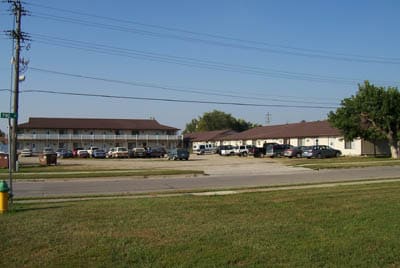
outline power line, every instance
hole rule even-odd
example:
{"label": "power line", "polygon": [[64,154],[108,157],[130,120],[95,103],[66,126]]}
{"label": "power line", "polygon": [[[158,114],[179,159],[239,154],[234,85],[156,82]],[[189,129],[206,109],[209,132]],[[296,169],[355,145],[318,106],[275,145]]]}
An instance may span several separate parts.
{"label": "power line", "polygon": [[314,53],[299,52],[279,49],[267,48],[223,42],[221,41],[201,39],[194,37],[181,36],[173,34],[152,32],[153,31],[139,29],[116,25],[103,23],[93,22],[76,18],[71,18],[62,16],[58,16],[51,14],[37,12],[32,17],[60,22],[64,22],[83,26],[122,32],[149,36],[153,37],[175,39],[183,41],[201,43],[209,45],[247,50],[261,52],[271,53],[283,55],[299,56],[311,58],[317,58],[353,62],[369,63],[392,64],[396,65],[400,63],[400,59],[374,59],[338,56],[333,56]]}
{"label": "power line", "polygon": [[80,96],[89,97],[95,97],[106,98],[119,99],[142,100],[149,101],[170,102],[181,103],[204,104],[228,105],[237,106],[260,107],[292,108],[311,109],[336,109],[338,106],[321,106],[313,105],[315,106],[307,105],[295,105],[273,104],[260,104],[254,103],[232,102],[205,101],[199,100],[172,99],[164,98],[151,98],[147,97],[125,96],[112,95],[100,94],[78,93],[72,92],[58,91],[48,90],[24,90],[20,93],[40,93],[58,95]]}
{"label": "power line", "polygon": [[[187,34],[201,36],[209,38],[232,41],[242,43],[252,44],[278,48],[281,49],[287,49],[297,51],[304,53],[320,53],[311,56],[322,57],[326,57],[332,59],[350,60],[366,62],[364,61],[370,61],[378,63],[383,63],[400,64],[400,58],[394,58],[371,56],[352,54],[340,53],[317,49],[302,48],[290,46],[273,44],[266,42],[250,40],[226,36],[222,35],[198,32],[190,30],[175,28],[152,24],[147,24],[145,23],[98,15],[89,13],[66,9],[52,7],[35,3],[30,3],[30,5],[46,9],[54,10],[82,16],[90,17],[110,21],[142,26],[150,28],[165,30],[171,32],[177,32],[183,34]],[[242,47],[238,46],[238,48],[259,49],[258,47]],[[153,32],[142,32],[142,34],[158,34]],[[306,56],[308,54],[295,54],[293,55]],[[269,50],[269,52],[278,52],[280,51]],[[178,36],[163,36],[173,38]],[[219,45],[228,45],[222,43]],[[67,19],[66,17],[62,17],[63,19]],[[196,41],[195,38],[191,40]],[[196,40],[198,41],[204,41],[204,40]]]}
{"label": "power line", "polygon": [[[161,89],[170,91],[174,91],[186,93],[192,93],[205,95],[210,96],[210,95],[215,96],[229,97],[247,99],[255,99],[250,97],[241,95],[237,95],[225,93],[216,93],[221,91],[216,90],[194,89],[180,89],[171,86],[152,83],[148,83],[133,81],[126,81],[120,80],[101,77],[92,76],[62,72],[53,70],[44,69],[42,68],[30,67],[30,70],[64,76],[100,81],[112,83],[123,84],[127,85]],[[298,100],[277,99],[273,98],[269,98],[257,97],[257,99],[272,101],[280,102],[293,103],[298,103],[300,97],[294,97]],[[301,101],[302,103],[315,104],[324,104],[333,105],[337,103],[325,102],[317,101],[319,102],[305,101]],[[291,97],[289,96],[279,96],[284,98]]]}
{"label": "power line", "polygon": [[[355,79],[333,76],[326,76],[306,73],[292,72],[282,70],[266,69],[257,67],[233,64],[187,57],[162,54],[112,46],[90,42],[74,40],[41,34],[34,34],[37,42],[49,45],[75,49],[115,56],[119,56],[167,63],[190,67],[201,68],[245,74],[274,77],[284,79],[298,80],[314,82],[331,83],[350,85],[356,84],[366,79]],[[388,83],[395,84],[400,82],[386,81],[375,81],[379,83]]]}

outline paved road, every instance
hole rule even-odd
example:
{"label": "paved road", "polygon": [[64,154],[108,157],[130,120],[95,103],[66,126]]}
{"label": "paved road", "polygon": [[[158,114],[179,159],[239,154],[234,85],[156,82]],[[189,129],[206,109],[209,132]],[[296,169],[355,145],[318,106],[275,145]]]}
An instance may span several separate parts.
{"label": "paved road", "polygon": [[230,188],[253,187],[280,185],[345,181],[372,179],[379,179],[400,177],[400,166],[393,167],[383,167],[363,168],[324,170],[317,171],[311,170],[297,170],[290,173],[279,174],[251,175],[229,175],[225,176],[219,175],[191,177],[148,178],[144,179],[123,177],[115,178],[98,178],[69,180],[25,181],[16,181],[14,184],[14,193],[16,197],[37,197],[67,195],[106,194],[129,193],[146,193],[167,191],[182,190],[226,189]]}

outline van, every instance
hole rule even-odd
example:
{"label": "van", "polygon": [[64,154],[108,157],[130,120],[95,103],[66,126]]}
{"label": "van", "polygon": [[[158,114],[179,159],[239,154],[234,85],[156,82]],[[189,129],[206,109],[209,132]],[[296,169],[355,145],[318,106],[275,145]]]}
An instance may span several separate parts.
{"label": "van", "polygon": [[196,153],[197,155],[210,154],[215,153],[216,148],[215,148],[213,144],[209,144],[203,143],[205,144],[199,144],[193,145],[193,153]]}

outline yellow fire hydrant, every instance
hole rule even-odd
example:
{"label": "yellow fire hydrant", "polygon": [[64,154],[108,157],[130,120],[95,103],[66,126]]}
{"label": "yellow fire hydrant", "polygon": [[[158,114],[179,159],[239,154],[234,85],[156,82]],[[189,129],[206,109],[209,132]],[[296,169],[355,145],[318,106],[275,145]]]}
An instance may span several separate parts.
{"label": "yellow fire hydrant", "polygon": [[0,215],[8,210],[8,202],[9,196],[8,191],[9,193],[9,188],[6,182],[3,180],[4,181],[0,181]]}

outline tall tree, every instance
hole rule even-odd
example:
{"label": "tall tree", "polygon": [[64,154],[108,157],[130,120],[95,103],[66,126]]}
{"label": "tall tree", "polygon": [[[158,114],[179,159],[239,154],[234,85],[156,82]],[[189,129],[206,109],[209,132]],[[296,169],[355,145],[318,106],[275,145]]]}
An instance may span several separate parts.
{"label": "tall tree", "polygon": [[213,112],[207,112],[205,113],[197,119],[193,119],[187,124],[183,133],[189,133],[203,131],[210,131],[217,130],[230,129],[238,131],[243,131],[255,127],[259,125],[248,122],[242,119],[237,119],[230,114],[216,110],[211,111]]}
{"label": "tall tree", "polygon": [[328,116],[328,119],[332,125],[343,131],[344,137],[350,140],[359,137],[372,142],[381,139],[388,141],[391,151],[392,158],[399,158],[400,119],[400,93],[397,88],[393,87],[384,88],[375,86],[366,81],[360,86],[357,94],[343,100],[340,107],[335,112],[331,111]]}

